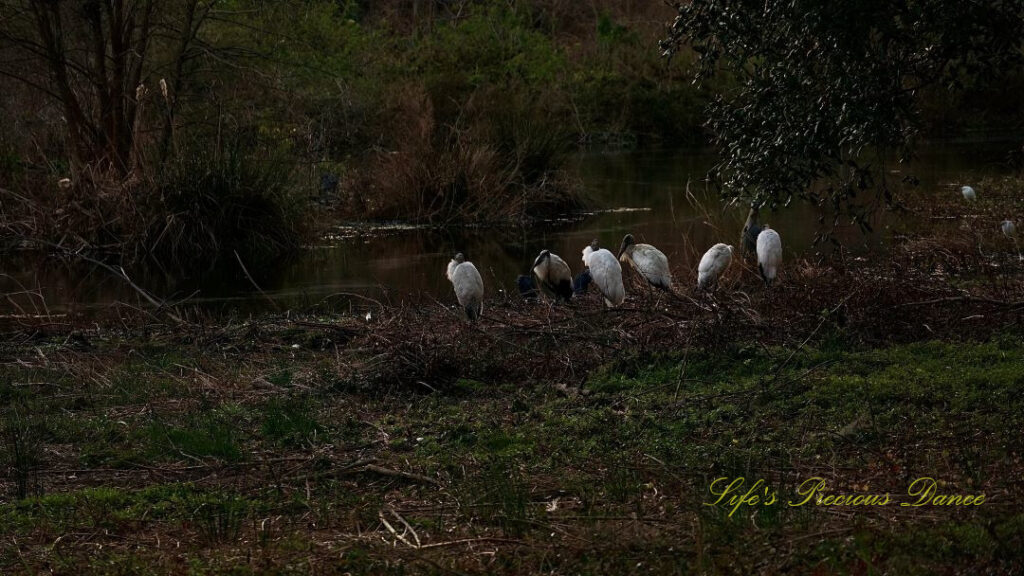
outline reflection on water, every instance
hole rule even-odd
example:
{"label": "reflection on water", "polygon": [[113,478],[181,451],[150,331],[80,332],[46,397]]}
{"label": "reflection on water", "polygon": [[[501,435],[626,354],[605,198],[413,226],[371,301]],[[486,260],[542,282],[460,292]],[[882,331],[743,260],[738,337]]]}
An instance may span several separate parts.
{"label": "reflection on water", "polygon": [[[703,178],[716,159],[709,152],[670,152],[579,155],[572,165],[600,210],[571,221],[554,221],[532,229],[457,228],[445,230],[402,226],[387,228],[338,230],[320,246],[312,247],[293,259],[255,277],[263,292],[280,307],[309,306],[323,301],[363,308],[367,301],[351,297],[351,293],[394,303],[452,300],[444,269],[451,256],[460,250],[479,267],[491,296],[503,289],[514,292],[516,275],[526,273],[539,250],[549,249],[561,255],[575,271],[581,270],[580,250],[594,238],[614,251],[624,234],[632,232],[638,241],[652,243],[667,254],[678,283],[695,283],[695,269],[701,254],[716,241],[737,244],[746,206],[725,207]],[[138,306],[140,299],[126,283],[101,269],[51,258],[11,256],[0,259],[0,312],[37,314],[94,310],[118,301]],[[189,301],[215,309],[250,311],[272,307],[233,261],[190,278],[178,278],[150,269],[132,279],[169,300],[193,295]],[[960,184],[1007,171],[1002,164],[1008,144],[928,146],[911,166],[898,166],[894,176],[912,175],[938,194],[958,193]],[[761,217],[782,235],[787,259],[814,254],[813,238],[819,230],[818,215],[813,207],[796,204],[782,212]],[[847,249],[860,252],[879,246],[887,238],[885,225],[866,237],[853,227],[837,233]],[[268,267],[247,262],[250,271]]]}

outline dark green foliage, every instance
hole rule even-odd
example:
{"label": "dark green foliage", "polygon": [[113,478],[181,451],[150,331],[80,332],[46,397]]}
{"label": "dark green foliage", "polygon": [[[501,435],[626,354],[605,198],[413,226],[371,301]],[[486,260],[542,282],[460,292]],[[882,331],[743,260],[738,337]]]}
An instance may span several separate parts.
{"label": "dark green foliage", "polygon": [[194,413],[181,425],[168,424],[158,420],[149,425],[145,436],[149,449],[147,455],[152,458],[176,460],[183,457],[192,459],[207,457],[230,461],[237,461],[243,458],[238,439],[239,434],[234,420],[230,414],[223,410]]}
{"label": "dark green foliage", "polygon": [[39,418],[32,415],[32,411],[23,404],[18,403],[6,409],[0,417],[0,432],[2,436],[0,448],[0,463],[14,482],[15,494],[16,498],[24,498],[35,490],[37,480],[33,474],[33,470],[39,463],[42,440],[40,436],[45,432],[45,428],[39,424]]}
{"label": "dark green foliage", "polygon": [[484,462],[482,470],[468,482],[467,491],[473,499],[475,504],[480,505],[482,518],[500,527],[511,535],[518,535],[522,534],[531,515],[529,489],[515,460],[507,457],[496,457]]}
{"label": "dark green foliage", "polygon": [[233,541],[238,538],[242,528],[243,522],[248,514],[249,504],[245,499],[235,494],[215,494],[202,495],[191,502],[195,505],[192,517],[200,534],[206,541],[215,543]]}
{"label": "dark green foliage", "polygon": [[[1024,28],[1024,2],[1018,0],[987,2],[950,2],[936,0],[896,3],[878,0],[851,2],[768,0],[698,0],[678,6],[678,15],[662,48],[670,56],[686,44],[700,55],[699,79],[711,76],[724,66],[741,80],[738,92],[720,95],[711,107],[708,125],[725,157],[715,172],[725,194],[777,209],[796,197],[850,212],[865,227],[858,192],[877,186],[887,193],[884,171],[866,155],[873,151],[880,160],[893,150],[905,157],[921,123],[919,92],[934,85],[955,93],[966,85],[994,81],[1018,64]],[[814,186],[825,177],[831,184]]]}
{"label": "dark green foliage", "polygon": [[263,408],[264,420],[261,431],[264,437],[285,446],[303,446],[315,440],[317,434],[324,431],[315,418],[315,405],[309,398],[294,397],[280,400],[272,400]]}

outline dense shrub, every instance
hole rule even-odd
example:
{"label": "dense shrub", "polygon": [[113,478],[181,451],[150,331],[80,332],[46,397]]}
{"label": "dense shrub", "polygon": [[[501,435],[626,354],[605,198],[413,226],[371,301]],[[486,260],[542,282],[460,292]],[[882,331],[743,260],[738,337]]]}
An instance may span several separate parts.
{"label": "dense shrub", "polygon": [[[462,106],[453,125],[441,122],[433,100],[422,86],[409,86],[397,94],[391,104],[393,123],[388,129],[395,137],[393,148],[376,154],[348,185],[350,212],[364,218],[381,219],[400,219],[437,223],[473,221],[521,221],[579,207],[585,202],[578,184],[566,175],[562,168],[568,145],[566,134],[554,128],[542,110],[529,104],[530,96],[496,92],[488,89],[478,89]],[[503,104],[499,109],[493,100],[501,98]]]}
{"label": "dense shrub", "polygon": [[221,151],[199,146],[189,149],[163,166],[154,183],[153,196],[142,203],[149,218],[140,243],[153,255],[183,264],[196,259],[213,262],[216,258],[236,254],[247,261],[264,263],[297,248],[306,229],[302,219],[307,200],[298,196],[290,182],[291,165],[279,159],[248,150],[238,142]]}

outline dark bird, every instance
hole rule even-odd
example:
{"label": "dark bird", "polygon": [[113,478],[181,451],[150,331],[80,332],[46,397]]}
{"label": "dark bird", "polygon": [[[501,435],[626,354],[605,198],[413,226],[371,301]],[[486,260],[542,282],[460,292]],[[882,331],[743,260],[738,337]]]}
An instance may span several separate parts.
{"label": "dark bird", "polygon": [[578,296],[586,293],[592,280],[589,269],[584,269],[581,273],[576,276],[573,281],[573,293]]}
{"label": "dark bird", "polygon": [[529,275],[519,275],[517,278],[517,286],[519,294],[524,300],[529,301],[535,300],[540,296],[533,276]]}
{"label": "dark bird", "polygon": [[757,207],[752,206],[749,212],[741,234],[741,243],[744,249],[744,252],[752,254],[756,253],[757,238],[762,230],[759,220],[759,211]]}

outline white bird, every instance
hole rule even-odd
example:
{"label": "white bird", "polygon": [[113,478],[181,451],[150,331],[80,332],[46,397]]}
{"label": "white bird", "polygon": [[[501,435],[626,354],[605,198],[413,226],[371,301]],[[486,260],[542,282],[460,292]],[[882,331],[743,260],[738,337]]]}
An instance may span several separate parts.
{"label": "white bird", "polygon": [[1002,233],[1006,236],[1010,238],[1015,238],[1016,234],[1016,228],[1015,223],[1011,220],[1004,220],[1000,225]]}
{"label": "white bird", "polygon": [[702,290],[706,290],[717,286],[718,280],[721,274],[728,268],[731,263],[734,250],[733,246],[722,243],[718,243],[711,247],[703,256],[698,267],[698,288]]}
{"label": "white bird", "polygon": [[1010,220],[1004,220],[1000,226],[1002,233],[1013,241],[1014,246],[1018,253],[1018,259],[1024,263],[1024,254],[1021,254],[1020,249],[1017,242],[1015,221]]}
{"label": "white bird", "polygon": [[649,284],[667,291],[671,290],[672,279],[668,264],[667,257],[659,250],[650,244],[636,244],[632,234],[628,234],[623,238],[619,251],[619,259],[623,262],[629,262],[633,268],[639,272]]}
{"label": "white bird", "polygon": [[975,191],[972,187],[968,186],[964,186],[961,188],[961,192],[965,200],[972,201],[976,200],[976,195]]}
{"label": "white bird", "polygon": [[571,269],[563,259],[548,250],[543,250],[536,258],[532,269],[538,280],[541,287],[549,295],[569,301],[573,294],[573,278]]}
{"label": "white bird", "polygon": [[766,287],[770,287],[773,281],[776,279],[782,259],[782,245],[780,235],[765,224],[757,239],[756,248],[760,273],[765,282]]}
{"label": "white bird", "polygon": [[469,320],[475,320],[482,314],[484,289],[482,279],[476,267],[470,262],[466,261],[463,254],[459,253],[449,263],[447,269],[447,278],[452,282],[458,302],[464,309]]}
{"label": "white bird", "polygon": [[622,280],[622,272],[620,264],[613,254],[606,249],[600,248],[596,239],[583,250],[583,262],[589,269],[592,281],[599,289],[603,295],[607,306],[612,307],[622,304],[625,298],[625,292]]}

